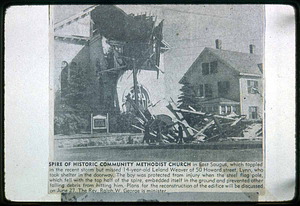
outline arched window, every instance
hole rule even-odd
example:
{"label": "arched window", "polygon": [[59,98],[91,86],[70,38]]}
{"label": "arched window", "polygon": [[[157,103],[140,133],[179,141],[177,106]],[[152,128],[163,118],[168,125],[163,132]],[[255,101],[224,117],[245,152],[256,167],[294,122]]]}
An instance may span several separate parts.
{"label": "arched window", "polygon": [[[149,107],[151,103],[150,99],[150,95],[148,90],[142,85],[138,84],[137,86],[138,92],[137,91],[138,96],[138,100],[140,108],[140,109],[145,110]],[[136,98],[134,93],[134,89],[132,86],[129,90],[125,90],[123,96],[123,108],[124,112],[129,112],[134,110],[131,106],[129,102],[126,101],[126,97],[129,93],[130,98],[135,101],[135,97]]]}

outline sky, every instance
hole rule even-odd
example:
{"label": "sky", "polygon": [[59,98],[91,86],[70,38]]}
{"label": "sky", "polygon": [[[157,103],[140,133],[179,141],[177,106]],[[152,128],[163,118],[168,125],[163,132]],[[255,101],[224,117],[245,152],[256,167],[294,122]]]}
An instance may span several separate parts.
{"label": "sky", "polygon": [[164,39],[171,47],[170,51],[164,54],[165,78],[167,95],[176,100],[180,94],[179,90],[182,86],[177,83],[203,50],[206,47],[215,48],[215,40],[218,39],[222,40],[222,49],[235,51],[249,53],[249,44],[255,44],[255,53],[259,54],[263,54],[264,20],[264,6],[260,5],[117,5],[128,14],[131,13],[137,14],[144,13],[156,15],[159,22],[164,19],[163,33]]}

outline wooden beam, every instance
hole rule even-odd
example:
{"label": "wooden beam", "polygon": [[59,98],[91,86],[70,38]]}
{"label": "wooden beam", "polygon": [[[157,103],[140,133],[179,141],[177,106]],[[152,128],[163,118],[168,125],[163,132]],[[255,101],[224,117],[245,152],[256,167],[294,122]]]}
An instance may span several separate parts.
{"label": "wooden beam", "polygon": [[[174,115],[179,121],[182,119],[183,119],[183,122],[188,125],[189,124],[185,121],[187,120],[184,120],[183,115],[181,113],[177,113],[178,108],[177,108],[173,100],[172,100],[173,102],[170,102],[168,106],[167,107]],[[187,136],[192,136],[192,131],[190,128],[190,132],[186,126],[184,126],[183,129]]]}
{"label": "wooden beam", "polygon": [[111,72],[113,71],[122,69],[127,67],[127,65],[124,66],[113,68],[106,70],[100,71],[100,73]]}
{"label": "wooden beam", "polygon": [[214,120],[213,120],[211,121],[202,128],[199,132],[194,135],[194,137],[195,137],[201,134],[202,135],[207,136],[202,133],[207,129],[207,128],[213,124],[214,124]]}
{"label": "wooden beam", "polygon": [[138,117],[134,117],[142,124],[146,123],[140,118]]}
{"label": "wooden beam", "polygon": [[143,113],[139,108],[138,105],[136,105],[130,97],[128,98],[127,99],[131,105],[132,105],[134,109],[138,111],[138,112],[141,116],[145,122],[148,122],[148,120]]}
{"label": "wooden beam", "polygon": [[[175,140],[175,138],[168,134],[166,137],[164,134],[160,134],[166,139],[168,139],[168,137],[174,140]],[[131,125],[131,126],[144,132],[145,130],[144,129],[139,127],[135,125]],[[155,137],[157,136],[156,133],[150,132],[150,136],[151,135]]]}
{"label": "wooden beam", "polygon": [[177,120],[177,121],[186,127],[187,127],[194,131],[198,133],[199,131],[190,126],[188,123],[184,123],[183,121]]}
{"label": "wooden beam", "polygon": [[196,111],[192,111],[184,109],[178,109],[174,111],[180,112],[184,112],[194,114],[205,116],[209,116],[208,117],[212,116],[224,119],[232,120],[236,120],[236,119],[229,117],[217,115],[209,114],[202,112]]}
{"label": "wooden beam", "polygon": [[223,132],[222,127],[218,119],[214,116],[213,117],[213,118],[216,124],[220,130],[220,134],[221,133]]}
{"label": "wooden beam", "polygon": [[244,116],[242,116],[239,118],[230,125],[230,126],[234,126],[243,119],[246,117]]}
{"label": "wooden beam", "polygon": [[192,111],[196,112],[196,111],[193,107],[189,106],[188,106]]}
{"label": "wooden beam", "polygon": [[138,82],[137,81],[137,73],[136,62],[134,58],[133,61],[133,77],[134,91],[135,99],[135,103],[139,109],[139,102],[138,95],[137,86]]}
{"label": "wooden beam", "polygon": [[[144,129],[139,127],[135,125],[130,125],[133,127],[137,129],[139,129],[139,130],[144,132],[145,130]],[[150,134],[151,135],[155,137],[157,136],[153,133],[151,131]]]}

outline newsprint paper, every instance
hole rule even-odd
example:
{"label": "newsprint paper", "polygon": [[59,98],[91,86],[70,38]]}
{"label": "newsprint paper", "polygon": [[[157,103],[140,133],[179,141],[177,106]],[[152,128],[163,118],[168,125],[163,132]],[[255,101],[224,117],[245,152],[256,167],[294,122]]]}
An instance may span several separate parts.
{"label": "newsprint paper", "polygon": [[50,7],[51,87],[51,128],[48,194],[61,194],[61,201],[213,201],[216,196],[223,201],[257,201],[259,196],[265,194],[264,130],[264,5],[58,5]]}

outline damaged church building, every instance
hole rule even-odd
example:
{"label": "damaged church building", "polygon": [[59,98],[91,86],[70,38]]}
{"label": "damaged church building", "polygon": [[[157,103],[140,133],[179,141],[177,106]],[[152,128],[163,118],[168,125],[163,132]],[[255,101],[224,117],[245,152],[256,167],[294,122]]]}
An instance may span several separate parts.
{"label": "damaged church building", "polygon": [[[194,92],[192,106],[203,112],[221,115],[243,115],[247,119],[251,121],[262,120],[263,114],[263,59],[261,55],[255,54],[255,45],[249,45],[249,53],[235,52],[237,51],[222,50],[222,41],[218,39],[214,42],[216,43],[216,48],[205,48],[183,76],[179,83],[191,88]],[[184,107],[185,102],[183,101],[182,106]]]}
{"label": "damaged church building", "polygon": [[[143,111],[152,106],[164,97],[165,93],[164,82],[164,68],[163,53],[169,50],[169,46],[163,39],[163,21],[158,21],[156,16],[144,14],[135,15],[126,13],[115,5],[98,5],[88,7],[75,14],[54,23],[54,63],[53,68],[54,95],[55,99],[54,106],[54,117],[55,133],[63,133],[72,130],[76,133],[88,132],[91,125],[91,116],[101,115],[109,117],[110,125],[116,125],[110,128],[110,132],[125,132],[117,129],[120,125],[120,114],[127,114],[134,110],[127,99],[131,99]],[[133,129],[130,125],[123,125],[128,128]]]}

